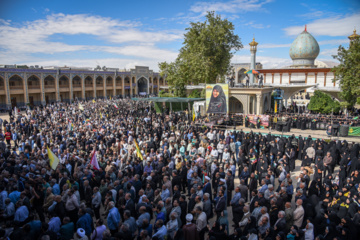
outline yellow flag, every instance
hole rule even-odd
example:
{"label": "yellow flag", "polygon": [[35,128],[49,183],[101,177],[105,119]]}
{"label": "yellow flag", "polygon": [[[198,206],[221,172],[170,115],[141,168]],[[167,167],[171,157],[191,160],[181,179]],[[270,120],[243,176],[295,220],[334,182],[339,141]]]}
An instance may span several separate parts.
{"label": "yellow flag", "polygon": [[277,113],[277,101],[275,100],[274,113]]}
{"label": "yellow flag", "polygon": [[103,118],[102,113],[100,113],[100,117]]}
{"label": "yellow flag", "polygon": [[55,170],[57,167],[60,161],[59,160],[57,156],[47,147],[48,155],[50,161],[50,165],[53,170]]}
{"label": "yellow flag", "polygon": [[95,103],[96,102],[93,98],[92,102]]}
{"label": "yellow flag", "polygon": [[134,138],[134,142],[136,149],[137,155],[142,161],[143,159],[143,157],[140,150],[138,145],[135,139]]}
{"label": "yellow flag", "polygon": [[84,110],[84,108],[79,102],[79,108],[80,110]]}

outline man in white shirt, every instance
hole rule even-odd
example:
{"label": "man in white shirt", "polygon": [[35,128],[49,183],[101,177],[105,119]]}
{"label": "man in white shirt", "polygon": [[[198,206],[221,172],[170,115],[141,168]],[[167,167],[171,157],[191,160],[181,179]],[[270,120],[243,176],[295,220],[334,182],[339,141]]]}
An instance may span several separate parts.
{"label": "man in white shirt", "polygon": [[209,142],[213,143],[214,138],[214,134],[212,129],[209,133],[206,134],[208,135],[206,135],[209,140]]}
{"label": "man in white shirt", "polygon": [[207,225],[207,217],[205,211],[204,213],[202,207],[198,206],[197,208],[196,206],[196,213],[198,217],[197,216],[196,225],[197,231],[199,235],[200,239],[200,240],[204,240],[204,236]]}
{"label": "man in white shirt", "polygon": [[222,159],[223,159],[225,163],[229,163],[230,159],[230,154],[227,148],[226,147],[223,153]]}
{"label": "man in white shirt", "polygon": [[222,156],[225,146],[226,145],[224,145],[222,140],[221,139],[217,145],[217,149],[219,154],[218,155],[218,159],[221,164],[222,160],[223,154]]}
{"label": "man in white shirt", "polygon": [[210,154],[211,154],[212,158],[213,161],[218,159],[218,154],[219,156],[218,150],[215,148],[213,148]]}

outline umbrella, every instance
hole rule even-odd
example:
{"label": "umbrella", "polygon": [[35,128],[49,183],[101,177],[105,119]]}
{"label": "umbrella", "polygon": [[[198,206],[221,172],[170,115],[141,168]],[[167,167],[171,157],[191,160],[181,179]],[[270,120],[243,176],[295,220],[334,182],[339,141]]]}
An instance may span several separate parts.
{"label": "umbrella", "polygon": [[259,72],[255,70],[252,69],[245,72],[247,75],[248,73],[255,74],[259,74]]}

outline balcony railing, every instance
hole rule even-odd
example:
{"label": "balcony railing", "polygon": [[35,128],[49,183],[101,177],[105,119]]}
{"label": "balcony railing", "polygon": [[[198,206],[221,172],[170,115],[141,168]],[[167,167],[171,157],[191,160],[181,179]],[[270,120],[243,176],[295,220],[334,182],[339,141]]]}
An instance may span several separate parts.
{"label": "balcony railing", "polygon": [[85,87],[93,87],[93,84],[85,84]]}
{"label": "balcony railing", "polygon": [[69,85],[59,85],[59,88],[69,88]]}
{"label": "balcony railing", "polygon": [[14,90],[17,89],[23,89],[23,86],[21,85],[12,85],[14,86],[9,86],[11,91],[13,88]]}

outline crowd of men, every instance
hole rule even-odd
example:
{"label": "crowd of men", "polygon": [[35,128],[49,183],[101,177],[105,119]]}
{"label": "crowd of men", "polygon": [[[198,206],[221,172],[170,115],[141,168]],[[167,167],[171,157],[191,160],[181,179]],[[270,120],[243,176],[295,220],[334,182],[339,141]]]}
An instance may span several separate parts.
{"label": "crowd of men", "polygon": [[[39,239],[43,240],[96,239],[180,240],[297,239],[337,239],[341,240],[360,239],[360,167],[359,144],[345,141],[326,141],[309,137],[283,137],[218,129],[192,123],[188,115],[173,113],[169,115],[156,114],[149,102],[137,102],[127,99],[93,101],[69,104],[59,103],[12,115],[10,121],[0,120],[0,225],[0,239]],[[61,161],[53,170],[49,160],[52,152]],[[296,160],[300,160],[301,170],[295,176]],[[99,168],[90,163],[92,158],[98,162]]]}

